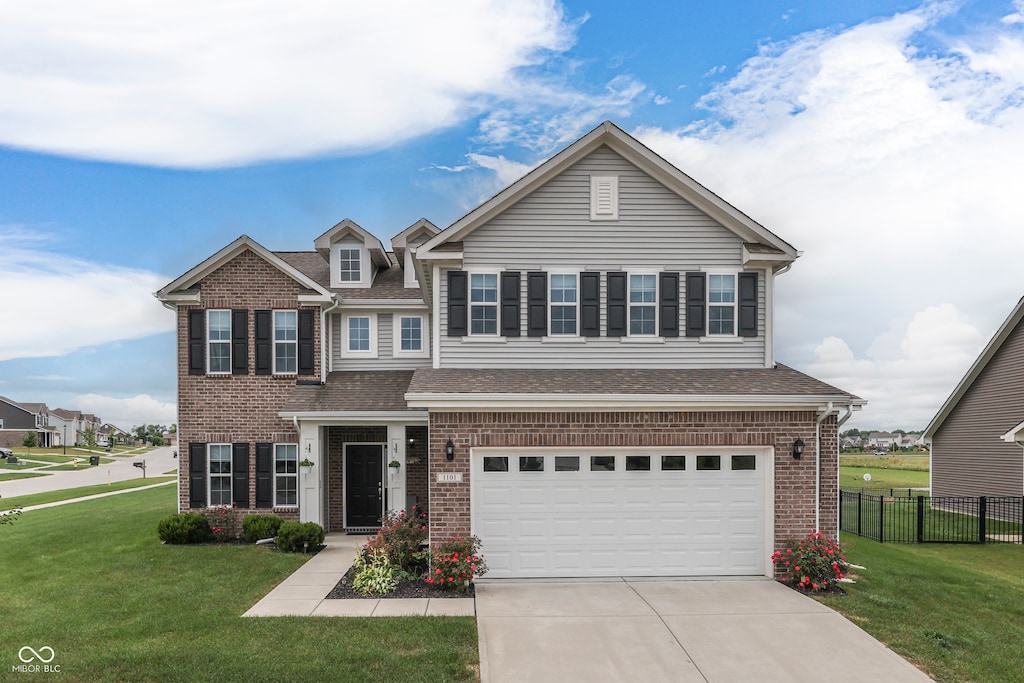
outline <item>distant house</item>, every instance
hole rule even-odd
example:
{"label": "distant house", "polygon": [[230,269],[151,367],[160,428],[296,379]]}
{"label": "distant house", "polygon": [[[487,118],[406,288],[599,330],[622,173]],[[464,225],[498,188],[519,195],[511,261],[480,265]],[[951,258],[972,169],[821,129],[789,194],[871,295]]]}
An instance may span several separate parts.
{"label": "distant house", "polygon": [[54,430],[58,442],[53,445],[74,446],[80,442],[83,429],[82,414],[78,411],[68,410],[58,408],[50,411],[50,423]]}
{"label": "distant house", "polygon": [[901,435],[887,432],[871,432],[868,438],[867,443],[869,447],[888,449],[892,448],[894,444],[898,444],[900,440]]}
{"label": "distant house", "polygon": [[864,440],[858,436],[845,436],[841,442],[841,448],[846,449],[859,448],[863,448]]}
{"label": "distant house", "polygon": [[928,426],[923,436],[931,446],[931,484],[933,495],[1002,496],[1024,496],[1024,352],[1024,299],[1021,299]]}

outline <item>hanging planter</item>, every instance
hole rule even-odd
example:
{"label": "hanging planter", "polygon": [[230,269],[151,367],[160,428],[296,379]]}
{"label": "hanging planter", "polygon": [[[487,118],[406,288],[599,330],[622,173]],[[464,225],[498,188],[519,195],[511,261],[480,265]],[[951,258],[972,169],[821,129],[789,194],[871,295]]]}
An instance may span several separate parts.
{"label": "hanging planter", "polygon": [[401,463],[397,460],[393,460],[388,463],[388,467],[391,475],[396,475],[400,469]]}
{"label": "hanging planter", "polygon": [[310,474],[315,463],[307,458],[305,458],[299,462],[299,465],[303,474]]}

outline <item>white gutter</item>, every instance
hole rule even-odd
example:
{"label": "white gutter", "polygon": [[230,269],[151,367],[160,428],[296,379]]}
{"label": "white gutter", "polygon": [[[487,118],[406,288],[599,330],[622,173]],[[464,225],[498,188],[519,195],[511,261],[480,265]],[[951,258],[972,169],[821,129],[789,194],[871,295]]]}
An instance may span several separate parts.
{"label": "white gutter", "polygon": [[733,410],[775,408],[819,411],[826,404],[830,405],[844,399],[834,396],[751,395],[691,395],[669,394],[584,394],[457,392],[447,393],[407,392],[405,398],[410,408],[457,409],[536,409],[540,408],[563,409],[608,409],[614,407],[628,407],[634,410],[694,410],[727,409]]}
{"label": "white gutter", "polygon": [[[340,297],[336,295],[332,295],[333,303],[329,308],[321,310],[321,382],[325,384],[327,372],[327,360],[333,356],[333,338],[329,330],[326,329],[327,315],[331,312],[340,308],[342,303]],[[296,430],[298,428],[296,423]]]}
{"label": "white gutter", "polygon": [[821,487],[821,444],[820,427],[823,422],[834,410],[832,401],[829,401],[826,408],[820,410],[816,421],[815,430],[816,445],[815,482],[815,532],[820,531],[820,509]]}

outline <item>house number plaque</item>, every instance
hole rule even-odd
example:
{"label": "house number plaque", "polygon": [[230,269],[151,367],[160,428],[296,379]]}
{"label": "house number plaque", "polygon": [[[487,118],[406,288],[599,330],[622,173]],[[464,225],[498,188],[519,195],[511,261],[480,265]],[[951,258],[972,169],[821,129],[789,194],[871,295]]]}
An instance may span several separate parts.
{"label": "house number plaque", "polygon": [[437,473],[436,478],[437,483],[461,483],[463,480],[463,476],[461,472],[454,472],[450,473]]}

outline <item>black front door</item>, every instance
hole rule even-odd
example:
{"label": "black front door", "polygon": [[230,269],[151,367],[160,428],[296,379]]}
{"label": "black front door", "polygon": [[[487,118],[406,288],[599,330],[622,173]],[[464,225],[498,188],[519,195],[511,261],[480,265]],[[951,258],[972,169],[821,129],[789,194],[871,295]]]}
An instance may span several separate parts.
{"label": "black front door", "polygon": [[346,522],[348,527],[380,527],[383,503],[383,445],[347,445],[346,450],[345,478]]}

